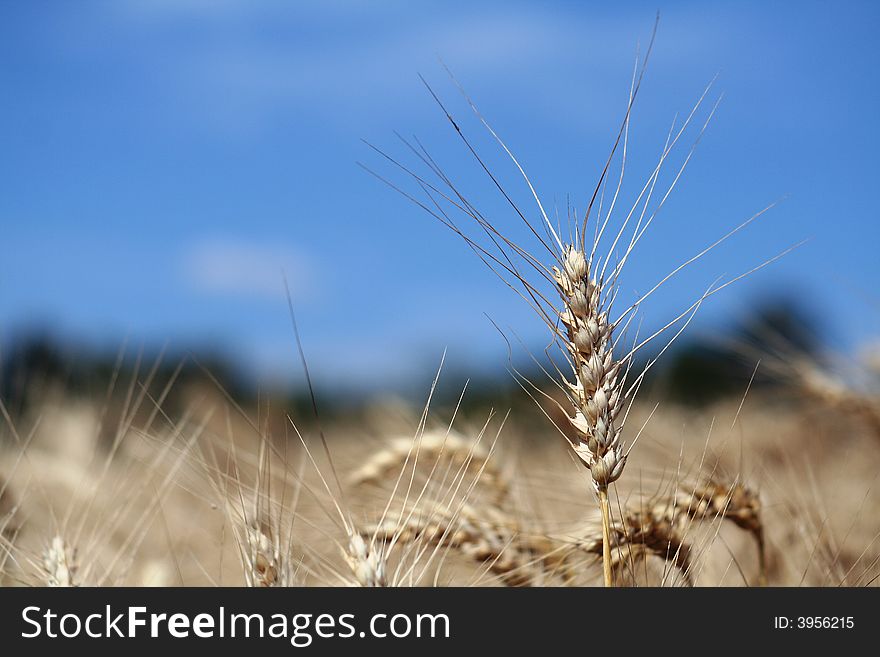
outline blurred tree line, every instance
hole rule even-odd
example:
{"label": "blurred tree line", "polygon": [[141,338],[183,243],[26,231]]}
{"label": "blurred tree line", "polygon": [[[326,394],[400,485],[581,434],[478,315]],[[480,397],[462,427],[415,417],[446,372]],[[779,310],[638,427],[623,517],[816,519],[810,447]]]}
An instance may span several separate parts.
{"label": "blurred tree line", "polygon": [[[22,331],[0,346],[0,400],[13,419],[25,413],[52,395],[86,399],[110,404],[123,402],[134,386],[135,394],[145,391],[151,400],[162,400],[163,413],[176,418],[185,412],[189,397],[184,392],[198,386],[215,389],[246,408],[252,407],[268,393],[287,411],[307,419],[312,415],[309,391],[302,385],[293,385],[287,390],[260,391],[258,384],[247,379],[222,353],[179,354],[103,352],[67,341],[44,331]],[[727,396],[742,396],[763,350],[772,345],[784,344],[794,352],[804,355],[815,354],[821,346],[812,314],[792,299],[782,296],[763,299],[746,318],[700,335],[683,338],[662,358],[646,379],[640,394],[691,406],[705,406]],[[462,402],[462,412],[509,408],[525,417],[533,414],[533,403],[509,373],[503,371],[472,379]],[[446,371],[434,399],[437,405],[456,406],[467,373]],[[337,401],[348,396],[318,390],[322,416],[352,412]],[[547,377],[537,365],[522,374],[539,386],[546,387]],[[775,386],[773,379],[756,376],[753,386]]]}

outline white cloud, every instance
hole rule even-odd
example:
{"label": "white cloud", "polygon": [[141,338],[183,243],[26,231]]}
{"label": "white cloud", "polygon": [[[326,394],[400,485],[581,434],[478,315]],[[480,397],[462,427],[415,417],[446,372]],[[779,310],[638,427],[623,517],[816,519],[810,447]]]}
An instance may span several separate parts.
{"label": "white cloud", "polygon": [[[323,4],[222,2],[218,4],[197,0],[163,2],[129,2],[116,16],[115,25],[135,36],[134,43],[162,43],[174,60],[164,83],[177,98],[184,99],[203,120],[223,129],[260,125],[268,118],[281,116],[288,122],[292,112],[314,111],[325,119],[349,121],[353,105],[360,112],[377,110],[379,117],[406,105],[406,98],[424,98],[415,76],[418,71],[438,73],[437,56],[441,56],[464,81],[491,76],[527,75],[543,65],[547,69],[589,41],[593,58],[599,53],[609,57],[624,35],[629,48],[632,42],[631,26],[623,22],[570,20],[559,13],[519,7],[502,12],[492,8],[441,12],[435,7],[416,10],[404,4],[337,3]],[[531,80],[536,89],[541,81]]]}
{"label": "white cloud", "polygon": [[[372,3],[365,0],[288,2],[277,0],[255,3],[244,0],[126,0],[91,20],[90,29],[61,31],[59,38],[76,52],[106,58],[107,40],[94,38],[95,22],[127,56],[134,71],[143,66],[153,94],[174,110],[175,121],[184,116],[201,128],[232,137],[250,136],[282,121],[285,126],[300,116],[320,117],[326,127],[350,125],[354,111],[359,121],[387,122],[388,116],[406,114],[414,101],[423,102],[425,95],[414,75],[421,71],[436,82],[444,77],[435,59],[439,54],[473,93],[514,85],[526,87],[516,98],[533,112],[550,113],[558,120],[559,103],[592,106],[601,93],[620,93],[619,79],[635,54],[636,41],[648,37],[652,12],[597,12],[558,7],[515,5],[461,6],[450,12],[442,4],[393,2]],[[682,10],[665,23],[661,34],[664,56],[680,67],[699,61],[707,47],[717,52],[720,36],[691,14]]]}
{"label": "white cloud", "polygon": [[255,117],[310,108],[324,116],[335,108],[341,117],[349,117],[353,100],[361,111],[372,105],[388,110],[390,104],[401,104],[406,90],[419,88],[415,75],[420,69],[439,70],[436,57],[442,55],[459,75],[468,76],[505,72],[552,57],[559,51],[559,37],[565,26],[545,17],[508,15],[500,17],[472,17],[466,21],[458,20],[377,32],[366,32],[331,37],[318,49],[313,42],[267,40],[254,33],[238,33],[234,39],[205,44],[190,50],[178,67],[180,89],[196,92],[190,97],[197,102],[210,98],[213,113],[224,109],[236,114],[253,113]]}
{"label": "white cloud", "polygon": [[246,243],[238,240],[212,238],[198,242],[185,251],[183,261],[183,275],[188,284],[200,292],[219,295],[239,297],[281,299],[284,293],[284,276],[286,276],[292,292],[300,301],[308,292],[312,268],[308,257],[295,249],[273,244]]}

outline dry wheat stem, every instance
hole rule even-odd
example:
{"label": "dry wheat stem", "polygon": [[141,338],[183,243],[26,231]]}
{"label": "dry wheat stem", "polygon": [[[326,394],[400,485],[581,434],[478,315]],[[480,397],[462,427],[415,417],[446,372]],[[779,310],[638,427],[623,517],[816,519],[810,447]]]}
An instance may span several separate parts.
{"label": "dry wheat stem", "polygon": [[18,506],[17,501],[13,495],[10,484],[2,477],[0,477],[0,537],[10,539],[16,534],[19,528],[16,517]]}
{"label": "dry wheat stem", "polygon": [[600,505],[602,520],[602,546],[603,576],[604,584],[607,588],[613,586],[613,581],[611,557],[611,534],[609,506],[607,489],[600,489],[599,494]]}

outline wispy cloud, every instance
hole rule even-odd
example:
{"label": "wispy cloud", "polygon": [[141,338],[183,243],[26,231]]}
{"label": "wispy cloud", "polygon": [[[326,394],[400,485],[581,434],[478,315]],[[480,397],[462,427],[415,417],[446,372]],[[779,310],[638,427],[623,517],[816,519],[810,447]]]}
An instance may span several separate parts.
{"label": "wispy cloud", "polygon": [[285,276],[292,291],[300,301],[308,292],[312,269],[308,256],[294,249],[265,243],[247,243],[230,239],[211,238],[196,243],[185,250],[182,265],[182,273],[187,284],[197,292],[234,297],[266,298],[276,302],[283,297]]}
{"label": "wispy cloud", "polygon": [[[491,3],[450,9],[443,3],[298,2],[225,0],[124,0],[89,21],[109,38],[96,39],[94,33],[58,25],[58,40],[77,55],[104,59],[117,50],[135,58],[124,64],[143,80],[158,108],[173,108],[175,122],[185,117],[201,131],[248,136],[307,116],[329,129],[350,125],[354,114],[359,124],[394,121],[409,113],[413,103],[425,101],[415,74],[438,74],[437,56],[442,57],[470,89],[487,95],[513,80],[520,90],[515,102],[559,120],[559,104],[590,108],[603,93],[619,94],[629,61],[635,56],[636,39],[648,37],[653,13],[634,9],[628,14],[579,12],[566,5],[537,6],[519,3]],[[700,54],[710,47],[717,50],[724,35],[713,34],[698,16],[687,14],[671,20],[664,30],[664,56],[685,64],[701,61]]]}
{"label": "wispy cloud", "polygon": [[176,69],[178,90],[197,108],[209,105],[214,119],[252,123],[281,116],[289,121],[291,112],[319,115],[325,121],[349,121],[352,109],[360,113],[376,111],[376,116],[405,111],[408,98],[422,98],[406,91],[419,89],[414,76],[421,70],[436,70],[438,56],[442,56],[460,76],[471,77],[486,75],[509,75],[513,69],[536,65],[560,52],[559,34],[566,27],[549,18],[512,14],[504,16],[475,16],[465,22],[459,20],[428,24],[416,22],[393,29],[357,30],[350,26],[326,37],[330,43],[319,44],[295,39],[276,41],[263,39],[257,34],[239,33],[232,39],[215,40],[186,50]]}
{"label": "wispy cloud", "polygon": [[[635,52],[633,21],[603,16],[588,22],[560,7],[551,12],[519,4],[458,8],[455,12],[430,4],[416,9],[404,3],[285,3],[209,2],[190,0],[186,2],[127,2],[114,14],[114,32],[165,44],[162,84],[166,91],[184,100],[208,127],[242,132],[278,117],[289,123],[292,115],[314,114],[326,123],[350,121],[352,111],[378,118],[408,111],[408,99],[424,99],[415,80],[416,72],[438,71],[437,56],[442,57],[462,79],[472,81],[484,90],[504,79],[520,77],[536,90],[524,99],[539,105],[546,103],[539,90],[545,85],[535,75],[571,76],[571,59],[581,59],[583,69],[600,72],[608,61],[628,60]],[[689,39],[676,39],[677,43],[690,50]],[[650,14],[646,14],[645,29],[650,29]],[[573,101],[572,96],[553,103]]]}

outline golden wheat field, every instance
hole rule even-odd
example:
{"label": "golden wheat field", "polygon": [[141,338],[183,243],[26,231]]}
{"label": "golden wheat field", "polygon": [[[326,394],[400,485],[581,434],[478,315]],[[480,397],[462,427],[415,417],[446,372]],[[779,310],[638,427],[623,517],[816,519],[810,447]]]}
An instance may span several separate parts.
{"label": "golden wheat field", "polygon": [[[3,584],[40,586],[121,585],[138,586],[219,585],[543,586],[594,585],[602,583],[602,523],[589,477],[549,422],[531,421],[526,432],[501,416],[455,414],[455,408],[420,410],[390,399],[322,427],[327,451],[313,422],[300,433],[293,418],[280,413],[249,414],[210,387],[188,391],[187,412],[171,423],[156,403],[130,388],[127,405],[108,410],[92,400],[54,399],[4,429],[2,460]],[[879,557],[875,481],[880,468],[876,401],[818,379],[806,382],[786,401],[765,402],[758,391],[699,410],[639,400],[632,410],[632,425],[644,428],[622,479],[610,490],[613,580],[616,585],[709,586],[864,586],[876,583]]]}

